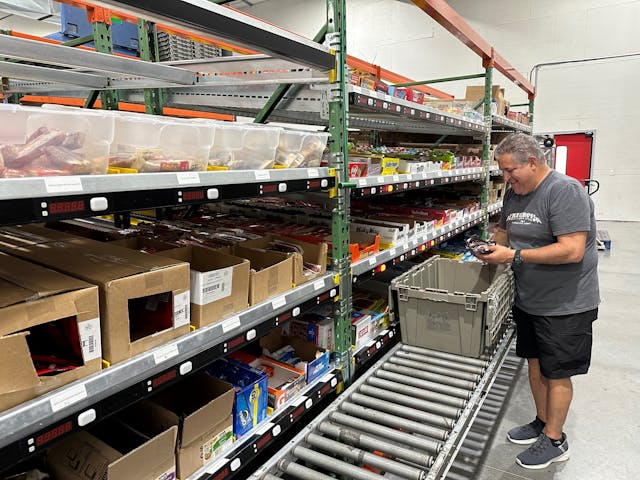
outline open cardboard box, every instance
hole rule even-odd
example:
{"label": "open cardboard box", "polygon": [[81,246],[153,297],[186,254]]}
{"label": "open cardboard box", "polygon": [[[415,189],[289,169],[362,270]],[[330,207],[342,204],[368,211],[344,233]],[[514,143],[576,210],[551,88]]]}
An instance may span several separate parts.
{"label": "open cardboard box", "polygon": [[62,241],[53,241],[26,246],[22,244],[10,246],[6,241],[0,244],[0,249],[19,257],[99,286],[103,359],[113,364],[127,359],[189,332],[189,264],[156,255],[150,255],[109,244],[81,238],[75,238]]}
{"label": "open cardboard box", "polygon": [[178,478],[185,479],[220,453],[224,444],[233,440],[233,424],[232,415],[234,399],[234,390],[232,385],[226,382],[212,377],[203,372],[197,372],[176,384],[141,402],[140,407],[141,411],[146,411],[159,428],[166,429],[176,425],[178,429],[177,446],[176,450]]}
{"label": "open cardboard box", "polygon": [[168,480],[176,478],[176,465],[175,450],[177,427],[172,426],[167,429],[157,428],[151,423],[145,422],[146,418],[139,416],[133,418],[125,413],[124,421],[119,414],[104,421],[87,431],[80,431],[58,442],[48,450],[47,459],[49,470],[57,480],[123,480],[127,479],[146,480]]}
{"label": "open cardboard box", "polygon": [[177,248],[174,245],[158,240],[142,237],[129,237],[109,242],[110,245],[115,245],[119,246],[144,253],[156,253]]}
{"label": "open cardboard box", "polygon": [[[327,259],[327,244],[323,242],[315,244],[299,240],[284,236],[276,236],[274,235],[252,240],[248,240],[240,244],[243,247],[261,250],[268,250],[271,243],[275,240],[290,243],[299,246],[303,251],[302,255],[298,253],[290,254],[293,258],[293,284],[300,285],[324,275],[326,271]],[[320,271],[317,273],[305,273],[304,268],[304,262],[320,266]]]}
{"label": "open cardboard box", "polygon": [[[97,287],[76,279],[5,254],[0,253],[0,411],[4,410],[95,372],[101,370],[101,354],[100,323]],[[47,369],[47,358],[52,356],[75,368],[46,376],[43,369]],[[35,361],[31,355],[40,355]],[[38,368],[43,375],[38,376]]]}
{"label": "open cardboard box", "polygon": [[247,308],[249,295],[250,271],[250,264],[248,260],[203,247],[195,246],[188,246],[160,252],[162,256],[184,261],[190,263],[191,319],[191,324],[198,328],[214,323],[230,315]]}

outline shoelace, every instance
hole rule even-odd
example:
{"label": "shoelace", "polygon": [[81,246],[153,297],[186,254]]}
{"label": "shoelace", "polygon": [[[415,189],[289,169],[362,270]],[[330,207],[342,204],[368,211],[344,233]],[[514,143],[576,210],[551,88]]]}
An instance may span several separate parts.
{"label": "shoelace", "polygon": [[530,447],[531,451],[531,453],[535,455],[539,455],[545,451],[547,447],[545,443],[550,442],[544,434],[543,434],[538,437],[538,438],[534,444]]}

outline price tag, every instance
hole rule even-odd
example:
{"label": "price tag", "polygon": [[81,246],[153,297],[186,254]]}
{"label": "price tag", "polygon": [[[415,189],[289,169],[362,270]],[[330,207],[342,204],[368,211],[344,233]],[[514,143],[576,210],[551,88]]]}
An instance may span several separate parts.
{"label": "price tag", "polygon": [[378,176],[377,178],[377,182],[381,183],[382,184],[386,183],[385,182],[385,180],[384,176]]}
{"label": "price tag", "polygon": [[413,179],[413,174],[409,173],[411,174],[407,174],[407,181],[412,181]]}
{"label": "price tag", "polygon": [[237,328],[240,327],[241,324],[239,316],[236,316],[229,318],[221,322],[221,326],[223,331],[223,333],[228,333],[228,332]]}
{"label": "price tag", "polygon": [[400,180],[400,179],[399,175],[393,175],[393,181],[395,182],[399,182]]}
{"label": "price tag", "polygon": [[167,345],[163,347],[159,348],[155,351],[153,353],[155,364],[157,365],[170,359],[178,355],[179,351],[177,345],[173,344],[174,345]]}
{"label": "price tag", "polygon": [[368,262],[370,266],[374,266],[376,263],[376,259],[375,257],[371,257]]}
{"label": "price tag", "polygon": [[44,180],[45,186],[47,193],[59,193],[78,192],[82,192],[83,188],[80,177],[76,176],[61,176],[59,177],[46,177]]}
{"label": "price tag", "polygon": [[86,398],[87,396],[85,385],[78,385],[70,388],[66,388],[61,392],[53,396],[50,400],[51,407],[53,412],[57,412],[65,408]]}
{"label": "price tag", "polygon": [[392,258],[396,256],[397,254],[397,248],[394,247],[389,250],[390,254],[390,255]]}
{"label": "price tag", "polygon": [[309,178],[316,178],[319,176],[319,172],[318,169],[314,168],[310,168],[309,170],[308,168],[308,174]]}
{"label": "price tag", "polygon": [[254,170],[255,179],[258,180],[269,180],[270,178],[270,174],[269,170],[256,170],[255,172]]}
{"label": "price tag", "polygon": [[330,372],[321,377],[318,383],[326,383],[330,381],[334,376],[334,374]]}
{"label": "price tag", "polygon": [[261,436],[264,434],[273,427],[274,424],[271,422],[266,422],[266,423],[258,428],[255,432],[257,435]]}
{"label": "price tag", "polygon": [[299,406],[306,401],[308,397],[307,396],[301,395],[301,396],[295,399],[292,403],[293,406],[297,407]]}
{"label": "price tag", "polygon": [[443,171],[438,171],[437,174],[438,177],[443,177]]}
{"label": "price tag", "polygon": [[325,284],[324,280],[318,280],[313,283],[314,291],[317,291],[323,289]]}
{"label": "price tag", "polygon": [[229,463],[229,459],[225,458],[221,458],[207,468],[205,472],[208,474],[212,474],[217,472],[222,469],[222,467]]}
{"label": "price tag", "polygon": [[286,305],[286,301],[285,296],[282,296],[277,298],[272,301],[272,307],[275,311],[276,310]]}
{"label": "price tag", "polygon": [[178,184],[183,185],[196,184],[200,184],[200,177],[198,172],[179,172],[175,175],[177,175]]}
{"label": "price tag", "polygon": [[358,186],[361,188],[366,187],[367,183],[367,179],[365,178],[359,178],[358,181]]}

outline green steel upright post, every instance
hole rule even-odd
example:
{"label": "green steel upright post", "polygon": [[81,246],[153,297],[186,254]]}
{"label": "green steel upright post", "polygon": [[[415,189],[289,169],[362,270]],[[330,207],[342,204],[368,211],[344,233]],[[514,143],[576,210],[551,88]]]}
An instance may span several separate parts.
{"label": "green steel upright post", "polygon": [[529,124],[531,127],[532,128],[533,127],[534,113],[534,98],[530,97],[529,100]]}
{"label": "green steel upright post", "polygon": [[351,292],[352,288],[351,263],[349,248],[350,237],[349,232],[349,210],[350,196],[348,171],[346,158],[347,152],[347,118],[348,106],[345,81],[346,73],[346,0],[327,0],[327,37],[329,45],[336,55],[336,67],[330,74],[329,109],[329,131],[331,135],[330,149],[331,153],[330,166],[336,169],[336,194],[333,202],[332,219],[332,256],[333,268],[339,277],[339,299],[337,306],[335,325],[335,347],[345,374],[345,379],[350,378],[351,326],[351,309],[352,305]]}
{"label": "green steel upright post", "polygon": [[[481,196],[481,204],[485,213],[488,206],[488,193],[490,181],[490,174],[489,170],[490,160],[489,155],[491,143],[492,116],[491,109],[492,82],[493,68],[493,62],[488,62],[485,67],[485,87],[483,108],[484,114],[484,118],[486,130],[483,137],[483,164],[485,175]],[[481,232],[482,238],[487,239],[488,233],[489,216],[486,212]]]}
{"label": "green steel upright post", "polygon": [[[159,55],[156,25],[143,19],[138,19],[138,31],[139,49],[140,57],[145,61],[159,61]],[[144,90],[145,110],[147,114],[151,114],[162,115],[164,104],[164,91],[160,88],[148,88]]]}
{"label": "green steel upright post", "polygon": [[[92,21],[95,50],[98,52],[112,54],[112,49],[111,28],[107,21]],[[114,90],[103,90],[100,94],[103,109],[114,110],[118,110],[118,105],[119,99],[118,92]]]}

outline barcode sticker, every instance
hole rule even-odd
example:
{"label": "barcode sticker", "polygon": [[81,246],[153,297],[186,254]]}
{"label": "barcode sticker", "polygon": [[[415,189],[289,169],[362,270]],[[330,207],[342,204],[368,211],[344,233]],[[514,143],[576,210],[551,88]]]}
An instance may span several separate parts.
{"label": "barcode sticker", "polygon": [[198,172],[179,172],[175,175],[177,175],[178,184],[183,185],[196,184],[200,184],[200,177]]}
{"label": "barcode sticker", "polygon": [[154,360],[156,365],[166,361],[178,355],[179,351],[177,345],[173,344],[171,345],[167,345],[157,349],[153,354]]}
{"label": "barcode sticker", "polygon": [[224,333],[228,333],[228,332],[237,328],[241,325],[241,322],[239,316],[235,316],[224,320],[221,324],[223,332]]}
{"label": "barcode sticker", "polygon": [[78,325],[79,334],[82,350],[82,354],[85,364],[91,360],[98,358],[101,358],[102,354],[101,349],[101,343],[100,318],[95,318],[90,320],[79,322]]}
{"label": "barcode sticker", "polygon": [[80,177],[68,176],[61,176],[59,177],[47,177],[44,179],[46,191],[50,193],[83,192],[82,182]]}
{"label": "barcode sticker", "polygon": [[314,168],[310,168],[309,170],[308,168],[308,174],[309,178],[315,178],[319,177],[319,173],[318,169]]}
{"label": "barcode sticker", "polygon": [[84,384],[69,388],[66,388],[61,392],[51,397],[50,404],[53,412],[57,412],[88,397],[87,396],[87,392]]}
{"label": "barcode sticker", "polygon": [[270,172],[267,170],[257,170],[253,173],[255,174],[255,179],[258,180],[269,180],[270,178]]}
{"label": "barcode sticker", "polygon": [[190,324],[190,291],[188,290],[184,292],[179,294],[175,294],[173,301],[174,307],[173,324],[174,328]]}
{"label": "barcode sticker", "polygon": [[277,298],[272,301],[272,307],[275,311],[276,310],[286,305],[286,300],[284,296],[282,296]]}
{"label": "barcode sticker", "polygon": [[191,302],[198,305],[206,305],[213,302],[230,296],[232,292],[233,276],[233,267],[229,267],[207,272],[200,272],[192,269],[190,273],[191,279]]}
{"label": "barcode sticker", "polygon": [[324,280],[320,279],[322,280],[318,280],[313,283],[314,291],[317,291],[323,289],[325,284]]}

